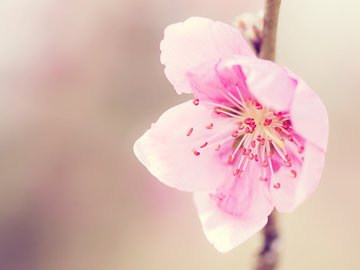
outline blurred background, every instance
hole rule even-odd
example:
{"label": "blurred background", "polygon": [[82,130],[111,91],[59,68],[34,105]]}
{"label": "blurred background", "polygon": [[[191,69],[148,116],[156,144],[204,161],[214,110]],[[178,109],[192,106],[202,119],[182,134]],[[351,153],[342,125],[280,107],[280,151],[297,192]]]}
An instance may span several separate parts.
{"label": "blurred background", "polygon": [[[257,12],[262,6],[263,0],[240,0],[216,1],[194,0],[171,1],[159,0],[92,0],[0,0],[0,266],[1,270],[94,270],[229,269],[250,269],[261,238],[256,236],[230,253],[220,254],[205,240],[190,194],[178,192],[159,183],[135,158],[132,149],[133,142],[167,109],[190,98],[177,95],[165,77],[159,59],[159,44],[166,26],[195,15],[231,23],[236,16],[244,12]],[[283,247],[280,270],[321,269],[360,269],[358,254],[360,238],[360,175],[356,168],[359,164],[360,111],[358,103],[360,99],[360,33],[360,3],[356,0],[329,1],[325,0],[283,0],[278,33],[277,60],[304,78],[317,92],[327,106],[330,118],[330,142],[325,171],[318,191],[292,214],[280,216]]]}

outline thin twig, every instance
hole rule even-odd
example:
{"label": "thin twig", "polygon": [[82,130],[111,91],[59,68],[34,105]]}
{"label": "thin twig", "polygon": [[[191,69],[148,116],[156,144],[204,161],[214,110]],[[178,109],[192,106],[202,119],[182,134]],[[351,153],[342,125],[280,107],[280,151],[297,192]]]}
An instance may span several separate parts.
{"label": "thin twig", "polygon": [[[274,211],[269,217],[268,223],[263,230],[263,246],[258,256],[256,264],[256,270],[275,270],[278,264],[279,260],[279,249],[278,245],[279,241],[279,234],[277,226],[277,221],[276,212]],[[264,22],[264,26],[260,51],[259,56],[261,58],[273,61],[275,60],[276,46],[276,38],[278,19],[281,0],[266,0]]]}
{"label": "thin twig", "polygon": [[259,57],[265,59],[273,61],[275,60],[275,54],[277,26],[278,22],[279,11],[281,3],[281,0],[266,0],[265,9],[264,21],[263,38],[260,52]]}
{"label": "thin twig", "polygon": [[279,234],[277,226],[277,219],[276,212],[273,212],[269,217],[268,223],[263,230],[263,245],[256,262],[256,270],[275,270],[279,262]]}

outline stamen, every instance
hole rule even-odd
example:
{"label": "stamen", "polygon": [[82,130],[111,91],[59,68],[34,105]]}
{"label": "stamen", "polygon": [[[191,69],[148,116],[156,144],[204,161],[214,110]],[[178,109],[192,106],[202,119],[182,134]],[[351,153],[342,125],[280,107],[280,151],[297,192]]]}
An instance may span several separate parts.
{"label": "stamen", "polygon": [[239,132],[236,130],[235,130],[231,133],[232,137],[237,138],[239,136]]}
{"label": "stamen", "polygon": [[240,105],[237,101],[232,99],[230,95],[230,98],[227,94],[229,94],[229,95],[232,93],[228,92],[226,95],[226,93],[224,93],[221,89],[217,88],[217,89],[224,98],[226,99],[232,104],[236,107],[238,107],[238,105]]}
{"label": "stamen", "polygon": [[236,176],[238,173],[239,175],[240,170],[237,168],[233,171],[233,175]]}
{"label": "stamen", "polygon": [[252,140],[250,145],[251,145],[252,148],[255,148],[256,144],[256,141],[254,140]]}
{"label": "stamen", "polygon": [[203,148],[207,146],[208,144],[208,142],[203,143],[200,147],[201,148]]}
{"label": "stamen", "polygon": [[211,123],[207,126],[205,127],[208,129],[212,129],[214,125],[212,124],[214,123]]}
{"label": "stamen", "polygon": [[187,133],[186,135],[189,136],[192,134],[193,130],[193,128],[190,128]]}
{"label": "stamen", "polygon": [[[233,167],[232,175],[241,177],[250,162],[260,162],[256,165],[261,171],[260,181],[272,181],[274,189],[279,189],[281,186],[280,182],[274,181],[275,177],[273,165],[274,158],[278,159],[280,157],[283,162],[280,166],[292,167],[292,162],[297,162],[301,160],[302,156],[295,154],[296,150],[300,153],[304,152],[304,147],[299,141],[301,141],[292,128],[290,116],[288,112],[274,112],[270,109],[264,106],[255,99],[247,98],[246,102],[238,86],[235,86],[236,92],[231,92],[226,89],[218,89],[219,93],[226,99],[225,104],[221,104],[207,101],[201,101],[205,104],[211,105],[214,112],[220,115],[219,122],[216,122],[216,129],[218,133],[209,135],[200,146],[193,149],[192,151],[195,156],[199,156],[201,149],[207,150],[212,149],[219,151],[225,143],[229,143],[229,148],[232,142],[232,151],[227,147],[223,149],[222,153],[231,152],[228,158],[228,165]],[[200,125],[190,128],[186,135],[189,136],[193,133],[194,129],[203,128],[210,130],[214,128],[214,123],[205,122]],[[287,170],[292,178],[297,178],[297,172],[293,167]],[[200,101],[196,97],[193,101],[194,105],[198,105]],[[225,196],[222,200],[222,204],[231,197]],[[294,161],[289,157],[295,157]],[[219,201],[220,195],[216,195]]]}
{"label": "stamen", "polygon": [[237,102],[237,104],[244,108],[244,106],[241,101],[234,96],[231,92],[229,92],[229,96],[235,101]]}
{"label": "stamen", "polygon": [[272,119],[266,118],[265,118],[264,122],[264,126],[268,126],[272,123]]}
{"label": "stamen", "polygon": [[239,113],[239,110],[237,110],[231,107],[221,104],[220,104],[213,102],[205,101],[202,103],[206,104],[216,107],[218,107],[222,109],[224,109],[228,111],[230,111],[237,114]]}
{"label": "stamen", "polygon": [[273,186],[275,189],[279,189],[281,186],[282,185],[278,182],[273,185]]}
{"label": "stamen", "polygon": [[240,98],[242,105],[247,113],[248,111],[249,113],[249,108],[247,107],[246,102],[245,102],[240,90],[237,85],[235,86]]}
{"label": "stamen", "polygon": [[223,109],[220,107],[214,107],[214,112],[217,114],[224,114],[235,118],[240,116],[238,115],[240,114],[235,114],[227,111]]}
{"label": "stamen", "polygon": [[193,103],[195,106],[199,105],[199,99],[195,98],[194,100],[193,98]]}

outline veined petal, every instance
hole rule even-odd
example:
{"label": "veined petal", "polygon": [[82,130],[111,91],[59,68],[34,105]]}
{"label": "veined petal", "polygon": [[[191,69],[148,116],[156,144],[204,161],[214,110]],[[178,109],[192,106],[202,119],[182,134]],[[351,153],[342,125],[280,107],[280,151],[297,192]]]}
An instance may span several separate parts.
{"label": "veined petal", "polygon": [[329,124],[328,115],[326,109],[324,105],[318,96],[303,80],[299,78],[295,75],[293,73],[289,72],[292,77],[297,80],[297,86],[292,103],[291,109],[290,113],[291,113],[292,122],[295,130],[305,138],[313,143],[324,151],[326,151],[328,142]]}
{"label": "veined petal", "polygon": [[284,68],[269,61],[245,56],[234,55],[230,57],[224,57],[220,60],[207,62],[193,68],[188,72],[187,76],[192,87],[195,95],[201,99],[215,100],[219,102],[227,102],[222,93],[230,92],[239,99],[238,90],[242,93],[243,98],[254,97],[262,104],[277,111],[284,111],[289,110],[296,86],[296,80],[290,77]]}
{"label": "veined petal", "polygon": [[289,77],[285,69],[282,67],[270,61],[259,59],[249,59],[245,62],[241,57],[235,57],[226,64],[231,65],[239,65],[241,66],[246,78],[246,83],[251,94],[254,95],[257,100],[264,105],[277,111],[284,111],[289,110],[296,86],[296,81]]}
{"label": "veined petal", "polygon": [[270,214],[274,207],[269,188],[269,183],[259,179],[261,169],[258,164],[249,164],[248,168],[241,176],[229,177],[225,179],[223,185],[213,193],[195,193],[194,197],[203,230],[208,240],[221,252],[225,252],[229,251],[246,240],[262,228],[266,224],[268,215]]}
{"label": "veined petal", "polygon": [[165,65],[165,74],[174,87],[178,94],[192,92],[189,82],[186,78],[186,73],[193,67],[210,60],[217,60],[223,57],[236,54],[252,56],[255,56],[253,52],[241,34],[239,30],[229,25],[220,22],[216,22],[206,18],[196,17],[191,17],[184,22],[173,24],[169,26],[165,29],[164,38],[161,43],[160,47],[161,51],[161,63]]}
{"label": "veined petal", "polygon": [[[322,173],[324,165],[325,157],[324,151],[311,143],[312,142],[306,142],[304,150],[304,161],[300,164],[294,161],[292,169],[282,166],[275,174],[275,178],[272,179],[271,192],[276,208],[279,212],[290,212],[307,198],[318,186]],[[280,183],[280,188],[274,188],[275,183]],[[296,176],[292,175],[291,170],[296,171]]]}
{"label": "veined petal", "polygon": [[[224,145],[220,151],[215,151],[215,146],[208,146],[204,149],[200,148],[211,136],[226,131],[226,124],[222,123],[220,119],[213,118],[213,110],[201,105],[195,106],[189,101],[172,108],[162,114],[158,121],[141,137],[136,142],[134,146],[134,151],[139,160],[143,163],[152,174],[162,182],[167,185],[185,191],[202,191],[215,189],[229,173],[228,167],[227,163],[223,161],[222,150],[227,154],[229,150]],[[193,151],[196,147],[199,155],[195,155]],[[206,128],[211,123],[214,125],[211,129]]]}
{"label": "veined petal", "polygon": [[213,244],[216,249],[220,252],[228,252],[247,240],[265,226],[268,220],[268,215],[260,215],[256,218],[244,218],[231,215],[221,210],[215,203],[208,193],[204,192],[195,192],[194,197],[198,212],[200,221],[205,235],[209,242]]}

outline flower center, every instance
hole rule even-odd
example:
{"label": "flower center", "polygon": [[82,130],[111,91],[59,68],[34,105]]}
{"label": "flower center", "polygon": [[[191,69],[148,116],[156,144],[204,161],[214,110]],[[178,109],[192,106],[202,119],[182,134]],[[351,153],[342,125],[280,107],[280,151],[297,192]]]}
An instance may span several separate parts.
{"label": "flower center", "polygon": [[[296,170],[292,168],[293,158],[296,158],[298,163],[298,157],[304,150],[302,143],[302,139],[296,134],[292,127],[290,116],[289,112],[277,112],[260,104],[257,100],[249,98],[245,100],[242,95],[237,87],[237,97],[230,92],[225,93],[221,92],[228,102],[228,105],[220,104],[204,101],[205,104],[212,106],[214,112],[219,118],[219,124],[223,126],[218,134],[213,135],[200,145],[192,150],[195,156],[199,156],[201,151],[212,148],[218,152],[225,143],[232,143],[231,151],[229,149],[228,164],[232,166],[234,176],[243,174],[249,162],[254,162],[258,163],[262,169],[260,180],[267,181],[274,176],[274,162],[276,162],[276,166],[283,165],[289,168],[290,176],[295,178],[297,174]],[[210,122],[205,128],[212,129],[215,125]],[[199,99],[194,99],[193,102],[196,107],[200,103]],[[195,128],[190,128],[186,135],[190,136]],[[273,188],[280,188],[280,183],[275,183]]]}

